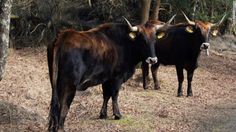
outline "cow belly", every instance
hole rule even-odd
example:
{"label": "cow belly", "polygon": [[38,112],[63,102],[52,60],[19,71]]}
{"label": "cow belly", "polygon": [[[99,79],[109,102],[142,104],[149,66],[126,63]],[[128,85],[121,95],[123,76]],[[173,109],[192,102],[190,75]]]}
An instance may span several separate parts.
{"label": "cow belly", "polygon": [[165,66],[168,65],[175,65],[175,62],[168,61],[162,60],[164,61],[159,60],[159,63],[165,65]]}
{"label": "cow belly", "polygon": [[110,70],[108,69],[103,68],[105,67],[94,67],[94,68],[90,70],[88,68],[87,70],[83,75],[81,80],[80,80],[78,84],[77,82],[76,88],[77,90],[82,91],[86,90],[88,87],[95,86],[99,84],[101,84],[105,82],[110,76]]}
{"label": "cow belly", "polygon": [[168,54],[167,53],[163,54],[159,54],[158,59],[159,63],[163,64],[164,65],[171,65],[182,64],[191,62],[195,62],[192,60],[196,60],[195,58],[190,55],[182,53],[174,52],[172,52]]}
{"label": "cow belly", "polygon": [[93,79],[95,80],[84,80],[86,81],[81,84],[76,86],[76,90],[80,91],[84,91],[89,87],[95,86],[104,82],[105,81],[99,80]]}
{"label": "cow belly", "polygon": [[159,57],[158,60],[160,64],[167,65],[175,65],[178,61],[180,59],[177,59],[174,57],[175,58],[168,56],[164,57]]}
{"label": "cow belly", "polygon": [[103,83],[107,80],[108,80],[107,76],[106,76],[102,73],[94,76],[91,76],[82,80],[81,81],[80,83],[76,85],[76,89],[79,91],[83,91],[87,89],[89,87],[98,85]]}
{"label": "cow belly", "polygon": [[93,72],[97,74],[95,74],[88,76],[85,75],[83,80],[82,78],[82,80],[79,85],[76,86],[76,89],[79,91],[83,91],[87,89],[89,87],[101,84],[108,80],[111,80],[122,79],[122,81],[123,83],[127,81],[134,73],[135,72],[135,68],[129,69],[130,70],[125,70],[121,72],[116,72],[112,73],[107,69],[101,68],[104,70]]}

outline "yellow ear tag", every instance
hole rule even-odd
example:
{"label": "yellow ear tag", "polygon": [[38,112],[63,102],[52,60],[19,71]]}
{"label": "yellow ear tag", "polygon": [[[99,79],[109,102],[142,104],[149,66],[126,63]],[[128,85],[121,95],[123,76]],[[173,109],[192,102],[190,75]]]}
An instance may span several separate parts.
{"label": "yellow ear tag", "polygon": [[160,39],[164,37],[165,35],[165,33],[164,32],[160,32],[157,36],[158,39]]}
{"label": "yellow ear tag", "polygon": [[193,31],[192,27],[188,26],[187,26],[185,30],[185,31],[189,33],[193,33]]}
{"label": "yellow ear tag", "polygon": [[134,32],[130,32],[129,35],[129,36],[131,39],[135,39],[136,38],[136,34]]}
{"label": "yellow ear tag", "polygon": [[212,33],[213,36],[217,36],[218,32],[218,30],[213,30]]}

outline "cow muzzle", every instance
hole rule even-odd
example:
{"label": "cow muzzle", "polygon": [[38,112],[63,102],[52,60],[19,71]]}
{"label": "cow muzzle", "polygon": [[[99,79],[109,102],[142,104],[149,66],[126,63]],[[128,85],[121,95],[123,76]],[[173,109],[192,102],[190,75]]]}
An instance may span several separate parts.
{"label": "cow muzzle", "polygon": [[210,43],[203,43],[200,48],[200,50],[206,50],[206,55],[209,56],[209,53]]}
{"label": "cow muzzle", "polygon": [[149,64],[153,64],[157,63],[158,60],[157,57],[148,57],[146,60],[147,63]]}

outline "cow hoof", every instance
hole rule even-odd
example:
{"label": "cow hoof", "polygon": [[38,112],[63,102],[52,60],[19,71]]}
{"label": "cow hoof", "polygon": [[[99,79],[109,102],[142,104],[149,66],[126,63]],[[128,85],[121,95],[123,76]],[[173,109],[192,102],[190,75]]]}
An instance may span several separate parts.
{"label": "cow hoof", "polygon": [[115,120],[118,120],[122,118],[122,115],[118,114],[115,114],[114,117]]}
{"label": "cow hoof", "polygon": [[99,118],[102,119],[107,119],[107,115],[103,114],[100,114]]}
{"label": "cow hoof", "polygon": [[181,93],[179,93],[178,92],[177,97],[180,97],[184,95]]}
{"label": "cow hoof", "polygon": [[48,132],[56,132],[60,130],[61,129],[57,129],[59,128],[54,126],[49,128],[48,127]]}
{"label": "cow hoof", "polygon": [[160,87],[154,87],[154,90],[160,90]]}
{"label": "cow hoof", "polygon": [[194,94],[191,93],[187,94],[187,97],[192,97],[193,95]]}
{"label": "cow hoof", "polygon": [[65,132],[64,129],[58,129],[58,131],[56,132]]}
{"label": "cow hoof", "polygon": [[148,86],[143,86],[144,90],[147,90],[148,88]]}
{"label": "cow hoof", "polygon": [[55,129],[48,129],[48,132],[57,132],[57,130]]}

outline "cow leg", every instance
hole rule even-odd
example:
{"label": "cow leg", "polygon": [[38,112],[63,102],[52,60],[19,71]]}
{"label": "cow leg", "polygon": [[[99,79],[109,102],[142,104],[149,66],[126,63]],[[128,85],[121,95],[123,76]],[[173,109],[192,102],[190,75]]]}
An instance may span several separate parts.
{"label": "cow leg", "polygon": [[59,98],[60,106],[61,106],[60,111],[59,126],[59,131],[60,129],[63,130],[64,124],[65,119],[68,112],[71,104],[75,95],[76,91],[76,89],[73,85],[73,87],[66,86],[68,87],[63,88],[61,91]]}
{"label": "cow leg", "polygon": [[48,131],[52,132],[56,132],[58,128],[59,116],[60,115],[59,112],[59,105],[57,93],[56,92],[58,91],[52,90],[52,95],[50,107],[49,118],[49,122]]}
{"label": "cow leg", "polygon": [[104,99],[102,108],[100,114],[100,118],[107,118],[107,105],[110,98],[111,96],[112,98],[112,104],[113,110],[113,114],[115,117],[115,119],[120,119],[122,117],[119,110],[118,104],[117,100],[118,102],[118,95],[119,91],[122,81],[123,80],[116,80],[114,81],[108,81],[104,83],[103,82],[102,88],[103,86],[103,97]]}
{"label": "cow leg", "polygon": [[[76,90],[77,89],[73,86],[64,85],[67,83],[59,83],[58,88],[57,90],[53,90],[54,92],[54,97],[51,98],[53,98],[52,101],[50,113],[49,126],[49,131],[63,131],[65,118],[67,114],[70,107],[72,101],[75,95]],[[61,82],[63,82],[62,80]],[[59,96],[56,96],[57,95]]]}
{"label": "cow leg", "polygon": [[159,81],[157,75],[157,71],[159,67],[160,63],[157,63],[153,65],[152,64],[151,69],[152,75],[154,83],[154,89],[156,90],[160,89]]}
{"label": "cow leg", "polygon": [[113,84],[112,82],[112,101],[113,111],[114,119],[115,119],[117,120],[122,118],[122,116],[119,109],[118,102],[119,89],[120,89],[122,82],[122,80],[116,80],[116,82],[115,80]]}
{"label": "cow leg", "polygon": [[100,112],[100,117],[98,118],[102,119],[106,119],[107,117],[107,105],[109,100],[111,96],[111,92],[110,83],[108,82],[106,82],[102,84],[103,94],[103,103],[102,108]]}
{"label": "cow leg", "polygon": [[178,90],[177,97],[183,96],[182,89],[182,85],[184,78],[183,69],[184,68],[180,66],[176,66],[176,70],[178,79]]}
{"label": "cow leg", "polygon": [[141,66],[142,68],[143,82],[143,87],[145,90],[148,89],[147,84],[147,79],[149,72],[149,70],[148,63],[144,62],[143,61]]}
{"label": "cow leg", "polygon": [[192,96],[193,95],[192,90],[192,86],[191,85],[194,72],[194,70],[188,70],[187,73],[187,79],[188,83],[187,90],[187,96]]}

